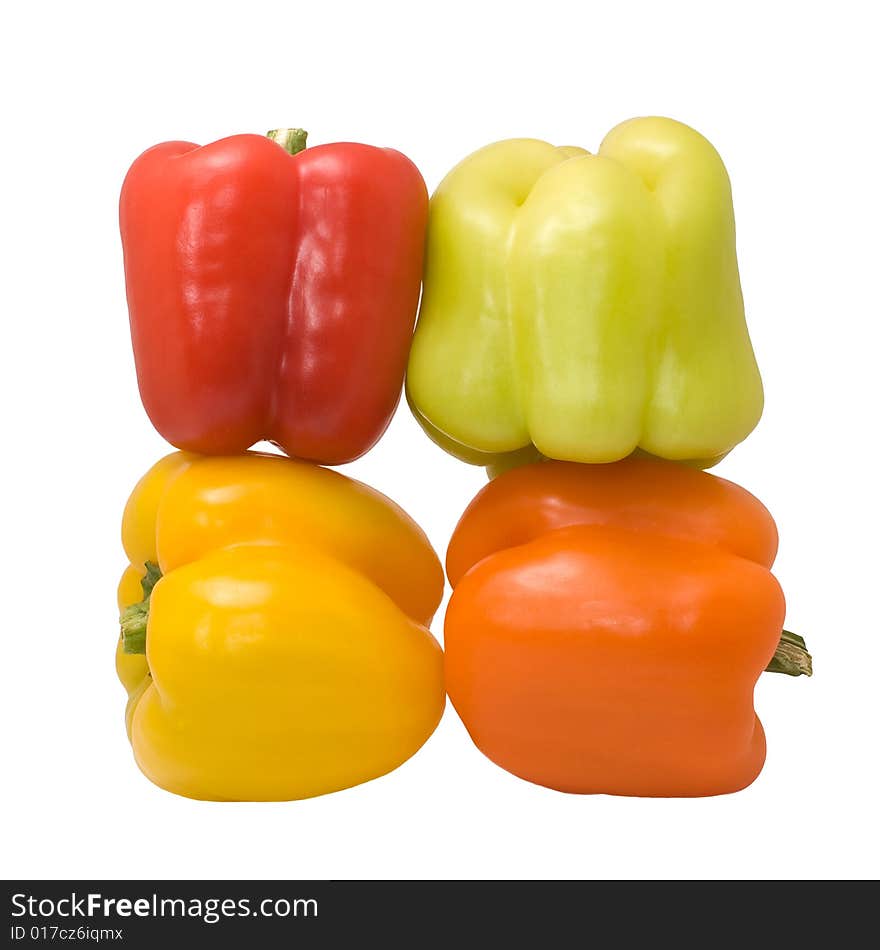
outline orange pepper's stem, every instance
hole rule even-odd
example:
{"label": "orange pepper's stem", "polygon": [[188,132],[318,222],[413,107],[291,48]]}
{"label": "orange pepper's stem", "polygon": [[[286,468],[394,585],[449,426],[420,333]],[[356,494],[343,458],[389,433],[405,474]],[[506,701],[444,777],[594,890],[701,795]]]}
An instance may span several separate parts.
{"label": "orange pepper's stem", "polygon": [[307,131],[297,128],[279,128],[268,132],[267,137],[271,140],[282,146],[289,154],[293,155],[305,149],[306,147]]}
{"label": "orange pepper's stem", "polygon": [[805,675],[812,676],[812,658],[806,647],[804,639],[798,635],[783,629],[775,654],[766,668],[766,672],[775,672],[793,676]]}
{"label": "orange pepper's stem", "polygon": [[120,627],[123,644],[123,652],[127,654],[146,654],[146,637],[150,600],[153,588],[162,575],[159,566],[153,562],[145,562],[145,573],[141,580],[141,585],[144,595],[142,600],[123,609],[120,615]]}

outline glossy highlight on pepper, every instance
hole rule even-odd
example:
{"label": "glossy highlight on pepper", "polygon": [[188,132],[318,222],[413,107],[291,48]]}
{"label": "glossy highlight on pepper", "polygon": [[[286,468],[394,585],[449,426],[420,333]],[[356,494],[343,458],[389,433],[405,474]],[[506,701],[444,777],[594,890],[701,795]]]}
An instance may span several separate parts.
{"label": "glossy highlight on pepper", "polygon": [[136,486],[123,515],[123,543],[130,562],[118,587],[123,630],[117,648],[117,672],[129,695],[125,720],[137,763],[150,779],[167,790],[192,798],[223,800],[283,800],[309,797],[359,784],[394,769],[418,750],[438,724],[445,704],[441,649],[427,628],[443,593],[443,571],[423,532],[397,505],[367,486],[326,469],[282,457],[252,453],[232,458],[173,454],[158,462]]}

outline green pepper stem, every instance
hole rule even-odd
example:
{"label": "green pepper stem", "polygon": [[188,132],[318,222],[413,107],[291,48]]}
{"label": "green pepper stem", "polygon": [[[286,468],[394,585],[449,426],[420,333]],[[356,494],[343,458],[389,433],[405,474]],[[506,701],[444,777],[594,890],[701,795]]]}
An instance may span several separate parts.
{"label": "green pepper stem", "polygon": [[792,676],[807,675],[812,676],[812,658],[806,647],[804,639],[798,635],[783,629],[775,654],[766,668],[767,672],[781,673]]}
{"label": "green pepper stem", "polygon": [[144,575],[141,579],[141,585],[144,595],[142,600],[123,609],[120,615],[120,627],[124,654],[146,654],[146,639],[150,600],[153,589],[162,575],[158,565],[153,562],[146,562]]}
{"label": "green pepper stem", "polygon": [[279,128],[268,132],[267,137],[281,146],[291,155],[298,153],[306,148],[306,141],[308,133],[304,130],[299,128]]}

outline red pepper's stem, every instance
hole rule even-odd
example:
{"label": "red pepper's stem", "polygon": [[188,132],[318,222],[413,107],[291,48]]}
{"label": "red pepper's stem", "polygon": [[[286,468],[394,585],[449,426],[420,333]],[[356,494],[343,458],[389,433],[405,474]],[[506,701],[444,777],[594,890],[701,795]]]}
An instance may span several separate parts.
{"label": "red pepper's stem", "polygon": [[805,675],[812,676],[812,658],[806,647],[804,639],[796,634],[783,630],[776,652],[766,668],[766,672],[776,672],[794,676]]}
{"label": "red pepper's stem", "polygon": [[120,615],[120,626],[123,645],[123,652],[127,654],[146,654],[146,635],[151,593],[155,585],[162,576],[158,565],[153,562],[145,562],[145,574],[141,581],[141,585],[144,595],[142,600],[123,609]]}
{"label": "red pepper's stem", "polygon": [[305,149],[307,136],[308,134],[305,130],[297,128],[280,128],[268,132],[267,137],[271,140],[282,146],[289,154],[293,155]]}

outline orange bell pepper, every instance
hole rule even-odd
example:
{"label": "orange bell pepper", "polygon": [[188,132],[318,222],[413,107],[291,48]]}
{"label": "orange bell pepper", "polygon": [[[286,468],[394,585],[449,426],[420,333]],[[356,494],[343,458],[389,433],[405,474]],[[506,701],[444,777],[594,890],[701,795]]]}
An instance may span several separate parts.
{"label": "orange bell pepper", "polygon": [[454,589],[445,622],[447,692],[477,746],[498,765],[530,781],[564,791],[649,796],[703,796],[735,791],[752,783],[765,759],[765,735],[753,708],[753,687],[768,663],[786,673],[810,673],[809,656],[793,634],[780,643],[785,606],[782,590],[770,571],[777,547],[777,531],[768,510],[744,489],[704,472],[648,457],[632,457],[610,465],[584,466],[561,462],[538,463],[506,472],[480,491],[459,522],[448,551],[447,570]]}

